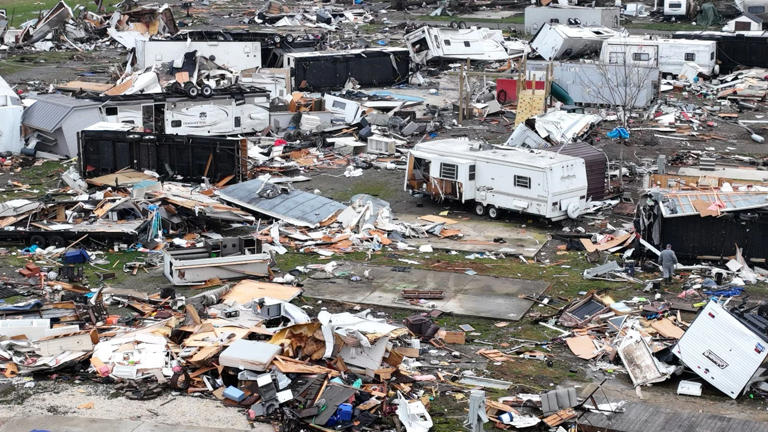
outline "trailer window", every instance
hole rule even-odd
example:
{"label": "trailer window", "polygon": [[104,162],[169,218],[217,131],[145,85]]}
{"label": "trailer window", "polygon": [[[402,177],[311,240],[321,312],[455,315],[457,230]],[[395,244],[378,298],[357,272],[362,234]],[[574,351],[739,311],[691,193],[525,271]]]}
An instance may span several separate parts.
{"label": "trailer window", "polygon": [[749,6],[747,9],[747,11],[751,14],[761,14],[765,13],[765,6]]}
{"label": "trailer window", "polygon": [[672,9],[678,9],[682,8],[682,3],[677,3],[678,2],[674,3],[669,3],[669,8]]}
{"label": "trailer window", "polygon": [[181,120],[172,120],[171,122],[171,126],[172,128],[176,128],[181,127],[182,123]]}
{"label": "trailer window", "polygon": [[334,100],[332,104],[332,108],[343,110],[347,109],[346,108],[346,103],[338,100]]}
{"label": "trailer window", "polygon": [[142,126],[145,132],[154,132],[154,105],[142,105],[142,122],[143,122]]}
{"label": "trailer window", "polygon": [[451,41],[449,39],[445,39],[443,42],[445,46],[451,46]]}
{"label": "trailer window", "polygon": [[419,39],[411,44],[412,49],[414,53],[417,53],[425,51],[429,49],[429,45],[427,40],[426,37],[421,37],[423,38]]}
{"label": "trailer window", "polygon": [[559,19],[555,18],[551,18],[553,19],[550,19],[550,23],[559,23]]}
{"label": "trailer window", "polygon": [[633,61],[649,61],[650,59],[650,54],[648,53],[633,53]]}
{"label": "trailer window", "polygon": [[118,107],[106,107],[105,110],[105,115],[108,116],[117,116],[118,114]]}
{"label": "trailer window", "polygon": [[470,47],[470,42],[468,41],[464,41],[464,46],[466,47]]}
{"label": "trailer window", "polygon": [[685,61],[695,61],[696,57],[695,53],[685,53],[684,57]]}
{"label": "trailer window", "polygon": [[624,64],[625,54],[624,52],[609,52],[609,64]]}
{"label": "trailer window", "polygon": [[516,187],[525,188],[530,189],[531,185],[531,181],[530,177],[525,176],[515,175],[514,178],[514,183]]}
{"label": "trailer window", "polygon": [[469,167],[468,176],[468,180],[472,181],[475,180],[476,176],[476,166],[474,165],[470,165]]}
{"label": "trailer window", "polygon": [[440,178],[451,180],[457,180],[457,165],[453,164],[441,163],[440,168]]}

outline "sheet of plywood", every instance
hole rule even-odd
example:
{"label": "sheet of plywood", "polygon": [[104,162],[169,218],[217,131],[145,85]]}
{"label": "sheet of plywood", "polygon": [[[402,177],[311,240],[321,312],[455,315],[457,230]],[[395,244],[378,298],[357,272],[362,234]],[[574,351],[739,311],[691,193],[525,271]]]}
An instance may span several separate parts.
{"label": "sheet of plywood", "polygon": [[250,280],[242,280],[237,284],[226,294],[222,298],[223,301],[233,301],[239,304],[245,304],[255,299],[268,297],[279,300],[290,301],[300,295],[302,290],[294,286]]}
{"label": "sheet of plywood", "polygon": [[587,252],[593,252],[597,250],[597,248],[595,244],[589,239],[585,238],[580,238],[579,240],[584,247]]}
{"label": "sheet of plywood", "polygon": [[668,338],[680,339],[683,335],[685,333],[684,330],[676,326],[672,321],[667,318],[662,318],[664,319],[653,321],[650,326],[655,330],[662,336]]}
{"label": "sheet of plywood", "polygon": [[567,345],[574,355],[580,358],[588,360],[596,357],[596,349],[592,337],[584,335],[586,336],[578,336],[565,339]]}
{"label": "sheet of plywood", "polygon": [[632,233],[628,233],[623,235],[618,236],[611,240],[597,245],[596,249],[600,251],[604,251],[620,245],[625,242],[632,237]]}
{"label": "sheet of plywood", "polygon": [[422,216],[419,216],[418,219],[430,222],[437,223],[443,223],[447,225],[458,223],[458,221],[453,219],[448,218],[436,215],[426,215]]}

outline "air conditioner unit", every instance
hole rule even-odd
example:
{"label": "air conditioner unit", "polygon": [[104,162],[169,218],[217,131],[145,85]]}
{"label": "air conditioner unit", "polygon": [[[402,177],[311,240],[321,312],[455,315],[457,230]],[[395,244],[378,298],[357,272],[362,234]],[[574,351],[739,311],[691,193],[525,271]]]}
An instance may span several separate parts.
{"label": "air conditioner unit", "polygon": [[393,138],[386,137],[378,135],[375,135],[368,138],[367,143],[367,152],[372,153],[390,155],[394,155],[396,152],[396,147],[399,141]]}

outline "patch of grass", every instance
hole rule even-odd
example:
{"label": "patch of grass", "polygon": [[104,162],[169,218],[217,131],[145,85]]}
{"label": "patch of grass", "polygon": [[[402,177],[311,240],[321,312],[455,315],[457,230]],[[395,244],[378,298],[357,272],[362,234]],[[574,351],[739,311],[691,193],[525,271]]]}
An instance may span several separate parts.
{"label": "patch of grass", "polygon": [[330,198],[342,202],[349,201],[352,196],[359,194],[367,194],[384,200],[388,200],[395,197],[398,191],[392,189],[391,185],[385,182],[379,180],[371,176],[365,176],[347,187],[331,193]]}
{"label": "patch of grass", "polygon": [[23,70],[34,69],[42,67],[50,67],[55,64],[64,63],[75,58],[90,58],[90,53],[81,53],[74,51],[48,51],[46,52],[37,52],[10,56],[6,59],[0,61],[0,75],[8,75],[19,72]]}
{"label": "patch of grass", "polygon": [[524,24],[524,15],[518,14],[505,18],[486,18],[466,16],[431,16],[427,15],[416,17],[417,20],[422,21],[440,21],[445,22],[460,21],[464,21],[468,23],[496,23],[519,24]]}
{"label": "patch of grass", "polygon": [[627,23],[623,26],[628,29],[640,29],[644,30],[667,31],[671,32],[676,31],[710,30],[717,29],[714,27],[704,27],[700,25],[694,25],[690,23],[668,22],[634,22],[632,23]]}
{"label": "patch of grass", "polygon": [[[45,10],[49,10],[57,4],[59,0],[0,0],[0,9],[6,9],[9,22],[9,27],[17,26],[26,21],[32,19],[37,18],[40,12]],[[104,0],[104,6],[107,11],[112,11],[112,6],[118,3],[119,0]],[[96,12],[96,5],[92,2],[83,2],[87,9]],[[71,8],[74,4],[69,4]]]}

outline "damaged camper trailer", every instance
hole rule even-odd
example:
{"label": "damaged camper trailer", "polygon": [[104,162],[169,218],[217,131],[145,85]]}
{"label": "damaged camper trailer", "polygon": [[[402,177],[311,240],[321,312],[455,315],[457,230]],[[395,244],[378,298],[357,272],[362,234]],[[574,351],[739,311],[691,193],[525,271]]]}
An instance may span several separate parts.
{"label": "damaged camper trailer", "polygon": [[602,62],[609,64],[626,64],[636,66],[645,66],[658,67],[661,73],[679,75],[687,63],[695,63],[701,73],[708,76],[719,74],[719,67],[716,60],[717,54],[717,44],[711,41],[668,39],[649,39],[631,36],[614,38],[604,41],[600,58]]}
{"label": "damaged camper trailer", "polygon": [[525,8],[524,17],[524,28],[526,33],[531,34],[535,34],[544,24],[551,23],[557,23],[580,26],[598,26],[607,27],[613,29],[619,29],[620,25],[621,7],[587,7],[567,5],[563,6],[554,4],[549,6],[529,6]]}
{"label": "damaged camper trailer", "polygon": [[370,48],[363,49],[340,51],[328,51],[285,53],[283,67],[291,69],[292,77],[292,88],[300,90],[310,90],[317,91],[342,89],[351,77],[362,87],[391,86],[405,82],[408,78],[410,62],[409,51],[404,48]]}
{"label": "damaged camper trailer", "polygon": [[0,152],[18,152],[22,144],[21,137],[21,125],[24,108],[19,97],[1,76],[0,79]]}
{"label": "damaged camper trailer", "polygon": [[515,148],[484,148],[483,143],[460,139],[447,139],[418,144],[409,152],[404,185],[405,191],[424,193],[438,199],[474,204],[475,213],[495,219],[505,210],[541,216],[553,220],[578,217],[586,205],[587,183],[585,163],[582,158],[538,150]]}
{"label": "damaged camper trailer", "polygon": [[199,247],[170,250],[164,252],[164,275],[175,285],[197,285],[216,278],[223,280],[250,277],[263,277],[269,274],[270,255],[262,252],[260,240],[252,237],[229,237],[215,240],[207,240]]}
{"label": "damaged camper trailer", "polygon": [[138,130],[150,133],[204,136],[249,134],[259,132],[269,125],[269,92],[259,88],[246,89],[238,88],[238,91],[215,91],[211,97],[194,99],[180,95],[164,95],[142,94],[115,96],[96,96],[89,98],[75,98],[59,94],[41,95],[34,96],[35,102],[24,112],[23,123],[29,132],[26,137],[34,137],[35,149],[61,155],[73,156],[77,154],[77,132],[101,121],[112,123],[130,125]]}
{"label": "damaged camper trailer", "polygon": [[451,29],[424,26],[410,33],[405,35],[405,41],[414,62],[424,64],[434,59],[466,59],[478,61],[504,61],[510,57],[504,44],[504,38],[501,30],[491,30],[487,28]]}
{"label": "damaged camper trailer", "polygon": [[618,32],[606,27],[575,27],[562,24],[545,23],[531,41],[531,46],[544,60],[561,60],[579,58],[599,54],[605,40],[616,36]]}

